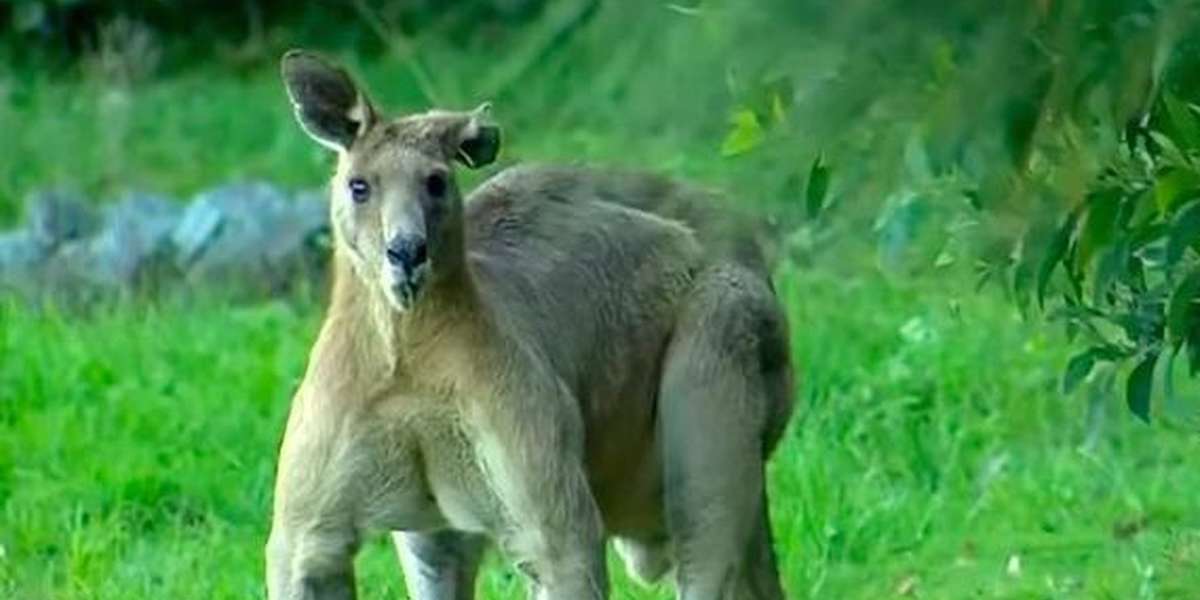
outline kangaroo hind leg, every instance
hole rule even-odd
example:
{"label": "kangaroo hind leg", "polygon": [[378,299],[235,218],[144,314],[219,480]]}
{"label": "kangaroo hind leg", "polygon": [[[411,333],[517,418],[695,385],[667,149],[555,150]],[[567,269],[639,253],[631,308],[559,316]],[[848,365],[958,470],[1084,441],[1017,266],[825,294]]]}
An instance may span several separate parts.
{"label": "kangaroo hind leg", "polygon": [[659,432],[663,446],[667,526],[676,552],[678,597],[683,600],[774,600],[783,598],[770,537],[765,482],[764,464],[790,409],[791,377],[780,310],[763,279],[738,271],[716,273],[700,281],[681,317],[666,355],[659,399]]}

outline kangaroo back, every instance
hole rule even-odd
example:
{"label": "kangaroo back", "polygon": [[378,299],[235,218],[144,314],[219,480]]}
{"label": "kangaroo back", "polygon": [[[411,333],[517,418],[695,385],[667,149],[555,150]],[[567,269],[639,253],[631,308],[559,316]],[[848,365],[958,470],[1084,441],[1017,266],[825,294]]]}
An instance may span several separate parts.
{"label": "kangaroo back", "polygon": [[705,261],[711,264],[732,262],[768,280],[775,259],[768,238],[769,231],[765,220],[734,207],[719,192],[679,182],[659,175],[612,170],[546,165],[523,165],[506,170],[489,181],[523,189],[533,194],[563,198],[588,197],[646,212],[668,220],[680,222],[692,230],[704,249]]}

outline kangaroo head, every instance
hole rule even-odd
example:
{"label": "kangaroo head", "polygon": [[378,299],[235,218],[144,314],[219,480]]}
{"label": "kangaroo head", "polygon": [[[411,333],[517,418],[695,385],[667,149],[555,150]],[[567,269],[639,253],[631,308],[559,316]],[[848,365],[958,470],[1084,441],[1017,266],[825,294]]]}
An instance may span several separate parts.
{"label": "kangaroo head", "polygon": [[394,308],[401,311],[411,308],[425,285],[442,271],[458,267],[453,262],[462,260],[462,198],[454,176],[454,162],[474,168],[493,162],[499,150],[499,128],[489,122],[489,105],[485,104],[469,112],[433,111],[396,118],[382,115],[344,69],[312,53],[293,49],[282,58],[282,76],[300,126],[316,141],[338,153],[337,169],[331,181],[331,212],[336,242],[349,258],[357,275],[370,287],[380,290]]}

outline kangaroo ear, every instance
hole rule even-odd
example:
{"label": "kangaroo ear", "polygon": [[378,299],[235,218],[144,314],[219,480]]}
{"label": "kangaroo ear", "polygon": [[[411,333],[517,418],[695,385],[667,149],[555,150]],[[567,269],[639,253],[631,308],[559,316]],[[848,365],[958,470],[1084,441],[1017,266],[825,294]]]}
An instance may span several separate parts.
{"label": "kangaroo ear", "polygon": [[369,101],[346,71],[314,53],[302,50],[290,50],[283,57],[281,63],[282,77],[297,118],[303,129],[319,143],[337,151],[346,151],[375,121],[375,112]]}
{"label": "kangaroo ear", "polygon": [[461,131],[458,142],[456,157],[467,166],[471,168],[478,168],[493,163],[499,153],[500,145],[500,128],[491,122],[491,103],[484,103],[470,113],[466,124]]}

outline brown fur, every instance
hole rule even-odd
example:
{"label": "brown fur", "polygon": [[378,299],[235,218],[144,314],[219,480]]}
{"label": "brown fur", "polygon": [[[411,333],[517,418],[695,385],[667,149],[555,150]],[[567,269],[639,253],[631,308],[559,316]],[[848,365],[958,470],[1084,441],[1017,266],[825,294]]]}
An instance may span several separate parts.
{"label": "brown fur", "polygon": [[[786,324],[770,286],[766,263],[750,229],[712,207],[713,196],[660,178],[566,168],[511,168],[485,182],[463,203],[453,182],[440,200],[421,190],[430,174],[451,173],[454,159],[473,166],[494,158],[497,139],[482,110],[469,113],[436,112],[384,121],[343,71],[312,55],[293,52],[284,58],[284,76],[301,122],[311,135],[340,153],[330,199],[335,236],[334,287],[328,312],[293,404],[280,454],[271,538],[267,547],[269,596],[274,600],[354,597],[353,556],[368,531],[393,530],[412,597],[423,600],[473,597],[474,576],[483,544],[492,540],[527,573],[539,599],[605,598],[608,590],[602,545],[610,535],[636,576],[653,581],[674,566],[681,599],[781,598],[767,522],[763,465],[790,415],[792,390]],[[409,280],[384,263],[387,241],[404,236],[429,238],[428,276]],[[372,200],[355,204],[345,190],[352,177],[372,182]],[[418,294],[397,297],[396,286],[413,282]]]}

